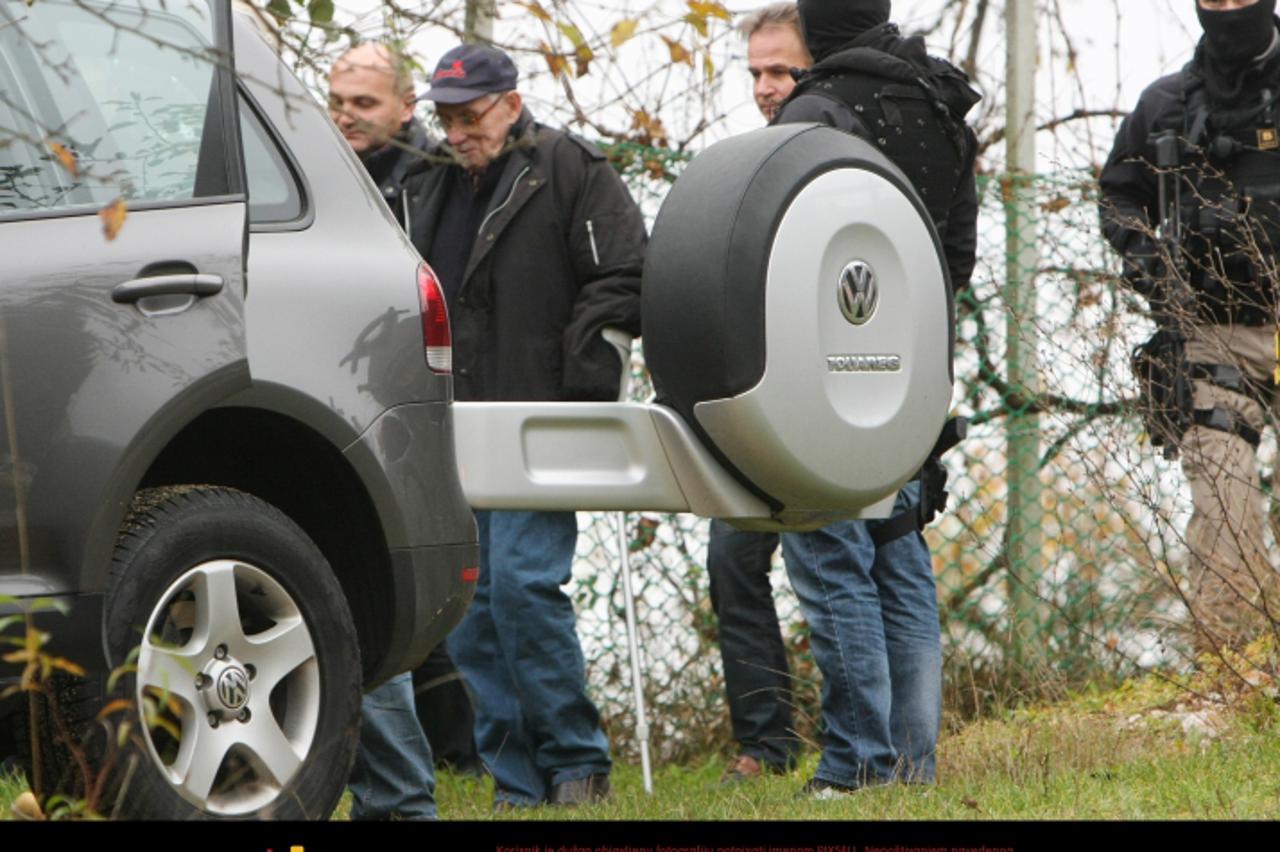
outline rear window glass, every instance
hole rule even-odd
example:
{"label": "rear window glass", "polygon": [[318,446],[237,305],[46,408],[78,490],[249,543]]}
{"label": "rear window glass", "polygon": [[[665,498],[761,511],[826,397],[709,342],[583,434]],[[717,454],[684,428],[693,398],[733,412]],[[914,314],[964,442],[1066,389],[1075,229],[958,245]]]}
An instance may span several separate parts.
{"label": "rear window glass", "polygon": [[209,108],[215,80],[211,12],[205,0],[114,0],[110,3],[41,1],[33,5],[0,0],[0,210],[55,209],[85,205],[99,207],[118,197],[137,201],[183,199],[226,192],[225,164],[221,163],[217,111]]}
{"label": "rear window glass", "polygon": [[249,219],[251,224],[270,224],[291,222],[300,219],[303,213],[303,199],[296,177],[276,142],[254,110],[242,98],[240,102],[240,119],[249,201]]}

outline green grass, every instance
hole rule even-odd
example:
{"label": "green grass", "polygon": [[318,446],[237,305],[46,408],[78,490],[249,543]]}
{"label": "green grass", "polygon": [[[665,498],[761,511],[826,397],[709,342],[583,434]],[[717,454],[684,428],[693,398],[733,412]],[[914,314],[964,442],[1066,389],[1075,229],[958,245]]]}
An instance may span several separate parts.
{"label": "green grass", "polygon": [[[541,808],[501,814],[502,819],[676,820],[837,819],[841,820],[1124,819],[1280,819],[1280,739],[1275,700],[1268,698],[1266,708],[1251,707],[1222,723],[1225,731],[1212,739],[1184,733],[1177,716],[1160,715],[1185,709],[1186,693],[1156,680],[1105,693],[1077,697],[1060,706],[1010,712],[1002,719],[978,721],[944,737],[939,748],[939,783],[933,786],[871,788],[847,799],[825,802],[798,801],[794,796],[816,765],[816,755],[809,755],[797,772],[744,785],[721,787],[717,782],[724,761],[711,757],[694,766],[656,766],[653,797],[644,794],[639,766],[615,766],[612,798],[604,804],[572,810]],[[489,783],[445,773],[439,780],[437,795],[444,819],[493,820]],[[25,786],[14,777],[0,775],[0,819],[9,818],[10,803]],[[350,805],[346,796],[334,818],[345,819]]]}
{"label": "green grass", "polygon": [[12,815],[10,809],[13,802],[21,792],[27,789],[26,780],[17,773],[0,770],[0,820],[11,819]]}
{"label": "green grass", "polygon": [[[868,789],[840,801],[799,801],[794,796],[817,763],[812,755],[798,772],[728,789],[716,784],[723,764],[718,758],[694,767],[662,767],[655,773],[653,797],[644,795],[639,767],[615,767],[613,798],[605,804],[570,811],[545,807],[501,815],[502,819],[676,820],[833,819],[838,820],[1125,819],[1275,819],[1280,817],[1280,743],[1274,735],[1254,732],[1203,747],[1140,734],[1114,736],[1099,726],[1083,725],[1058,732],[1037,723],[988,723],[943,742],[938,785]],[[437,794],[444,819],[493,819],[487,784],[443,775]]]}

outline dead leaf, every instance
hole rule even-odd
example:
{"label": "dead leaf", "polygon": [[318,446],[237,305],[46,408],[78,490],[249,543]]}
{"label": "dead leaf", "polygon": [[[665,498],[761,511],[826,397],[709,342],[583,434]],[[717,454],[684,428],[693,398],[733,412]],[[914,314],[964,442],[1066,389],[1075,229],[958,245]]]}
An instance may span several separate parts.
{"label": "dead leaf", "polygon": [[669,50],[670,58],[673,63],[683,63],[693,68],[693,54],[679,42],[663,35],[661,37],[666,44]]}
{"label": "dead leaf", "polygon": [[118,698],[111,701],[100,710],[97,717],[99,719],[105,719],[116,713],[128,713],[132,708],[132,703],[126,699]]}
{"label": "dead leaf", "polygon": [[55,141],[49,141],[48,146],[60,164],[73,178],[79,176],[78,163],[75,154],[66,147],[60,143]]}
{"label": "dead leaf", "polygon": [[517,5],[523,6],[537,19],[545,23],[550,23],[552,20],[551,15],[537,2],[518,2]]}
{"label": "dead leaf", "polygon": [[708,22],[706,17],[691,12],[683,16],[682,20],[692,26],[705,39],[708,35]]}
{"label": "dead leaf", "polygon": [[715,17],[727,21],[731,20],[731,14],[724,6],[717,2],[698,2],[698,0],[688,0],[687,4],[693,14],[703,17]]}
{"label": "dead leaf", "polygon": [[85,669],[80,665],[63,657],[54,657],[49,660],[51,666],[75,677],[83,677],[85,673]]}
{"label": "dead leaf", "polygon": [[972,810],[977,811],[981,810],[979,803],[975,799],[968,797],[963,797],[961,801],[964,806]]}
{"label": "dead leaf", "polygon": [[594,54],[590,47],[584,43],[584,44],[578,47],[575,53],[575,70],[578,77],[586,76],[589,72],[589,64],[594,58]]}
{"label": "dead leaf", "polygon": [[715,73],[715,66],[709,50],[703,54],[703,60],[704,70],[707,82],[711,82],[713,80]]}
{"label": "dead leaf", "polygon": [[1071,206],[1071,201],[1067,198],[1059,196],[1046,202],[1041,205],[1043,212],[1056,213]]}
{"label": "dead leaf", "polygon": [[635,132],[634,140],[643,145],[654,147],[665,147],[667,143],[667,134],[660,118],[650,115],[643,109],[632,111],[632,128]]}
{"label": "dead leaf", "polygon": [[558,22],[557,27],[570,41],[577,50],[587,45],[586,41],[581,32],[574,24],[566,22]]}
{"label": "dead leaf", "polygon": [[128,213],[126,202],[123,198],[117,198],[97,213],[102,220],[104,236],[107,241],[113,241],[117,236],[122,228]]}
{"label": "dead leaf", "polygon": [[615,24],[611,30],[610,39],[612,47],[616,49],[633,37],[638,25],[638,20],[632,19],[624,19]]}
{"label": "dead leaf", "polygon": [[566,57],[562,54],[555,52],[549,45],[544,42],[540,42],[539,47],[541,52],[544,57],[553,76],[572,76],[571,68]]}
{"label": "dead leaf", "polygon": [[660,525],[658,521],[645,517],[640,517],[637,522],[634,536],[630,542],[628,549],[632,552],[640,551],[652,546],[656,538],[657,531]]}

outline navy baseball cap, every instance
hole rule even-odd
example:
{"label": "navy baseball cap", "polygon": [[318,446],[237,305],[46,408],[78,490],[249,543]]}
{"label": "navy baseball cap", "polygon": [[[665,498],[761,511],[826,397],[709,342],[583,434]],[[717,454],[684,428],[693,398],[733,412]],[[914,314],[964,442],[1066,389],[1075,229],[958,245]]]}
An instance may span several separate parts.
{"label": "navy baseball cap", "polygon": [[476,44],[463,44],[448,51],[439,61],[432,75],[430,89],[422,98],[445,104],[458,104],[474,100],[487,94],[510,91],[516,88],[518,73],[515,64],[503,51],[488,45]]}

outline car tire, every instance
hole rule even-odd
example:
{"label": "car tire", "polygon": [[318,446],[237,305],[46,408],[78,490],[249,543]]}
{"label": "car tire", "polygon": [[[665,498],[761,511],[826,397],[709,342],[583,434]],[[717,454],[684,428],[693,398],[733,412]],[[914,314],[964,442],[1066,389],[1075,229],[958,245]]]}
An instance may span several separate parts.
{"label": "car tire", "polygon": [[323,554],[301,529],[276,508],[246,493],[214,486],[175,486],[144,490],[137,495],[123,525],[115,551],[105,602],[105,638],[111,663],[122,672],[107,710],[122,708],[112,730],[126,746],[109,767],[114,802],[102,812],[135,819],[237,818],[326,819],[342,794],[357,745],[362,683],[357,637],[345,597]]}

